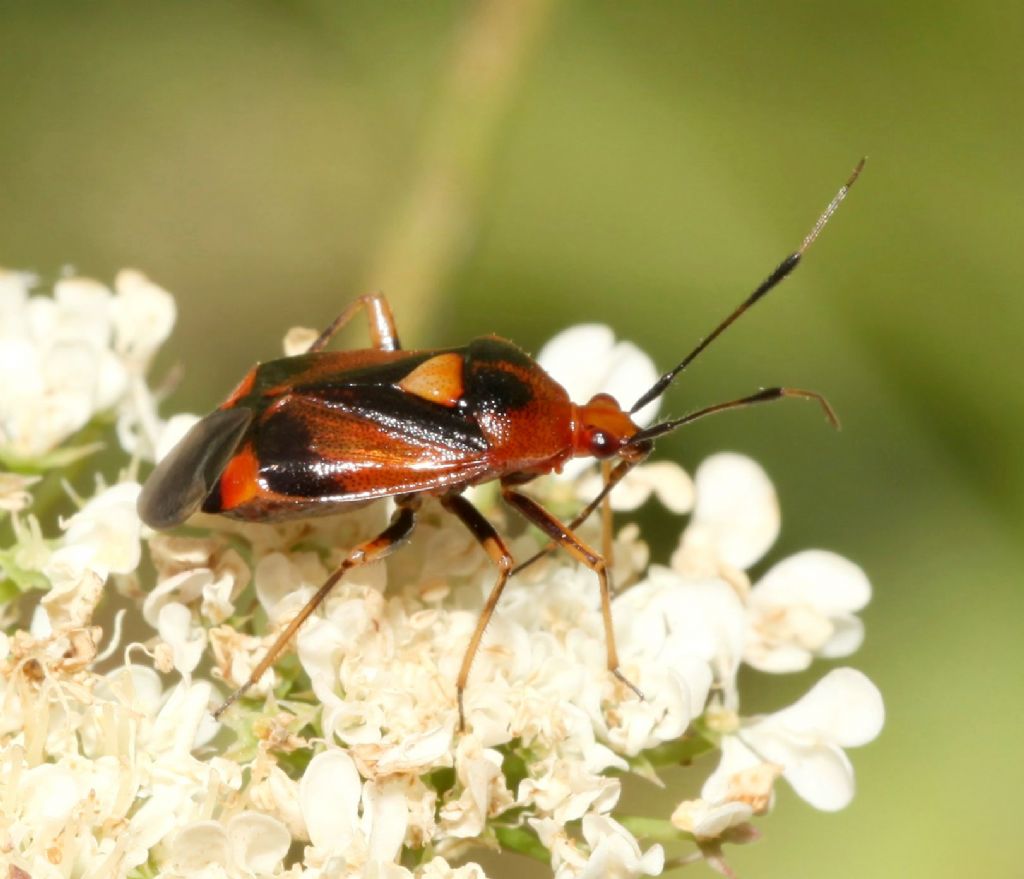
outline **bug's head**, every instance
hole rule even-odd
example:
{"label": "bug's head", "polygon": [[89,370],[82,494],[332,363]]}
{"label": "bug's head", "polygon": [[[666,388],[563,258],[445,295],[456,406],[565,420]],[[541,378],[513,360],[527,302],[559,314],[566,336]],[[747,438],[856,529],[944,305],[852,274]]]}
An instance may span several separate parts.
{"label": "bug's head", "polygon": [[230,408],[217,410],[198,421],[159,463],[146,481],[138,500],[138,510],[141,520],[151,527],[159,530],[171,528],[182,523],[198,510],[214,486],[252,421],[253,413],[249,408]]}
{"label": "bug's head", "polygon": [[574,447],[576,455],[606,459],[613,456],[632,457],[637,454],[637,447],[630,442],[640,429],[626,411],[622,409],[614,397],[604,392],[593,396],[589,402],[576,407]]}

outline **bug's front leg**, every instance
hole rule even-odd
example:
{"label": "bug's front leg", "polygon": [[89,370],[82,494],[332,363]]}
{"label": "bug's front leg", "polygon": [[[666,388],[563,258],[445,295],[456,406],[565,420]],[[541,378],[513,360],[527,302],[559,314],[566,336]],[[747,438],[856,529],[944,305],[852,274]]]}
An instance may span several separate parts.
{"label": "bug's front leg", "polygon": [[[604,484],[600,493],[579,512],[568,525],[568,530],[573,531],[589,519],[590,515],[600,506],[602,510],[602,536],[605,552],[605,559],[611,568],[610,548],[613,535],[610,503],[608,499],[611,491],[634,467],[646,460],[649,451],[633,458],[621,460],[613,467],[609,469],[602,462],[602,471]],[[559,546],[558,541],[552,540],[528,559],[519,563],[512,571],[513,575],[531,566]]]}
{"label": "bug's front leg", "polygon": [[359,297],[347,306],[343,312],[333,321],[309,347],[308,352],[316,352],[322,350],[339,330],[343,328],[360,309],[364,309],[367,315],[372,347],[387,351],[399,350],[400,344],[394,319],[389,303],[382,293],[373,293]]}
{"label": "bug's front leg", "polygon": [[457,494],[442,495],[441,502],[444,507],[459,518],[486,552],[498,569],[498,575],[479,618],[464,655],[456,683],[460,730],[465,729],[463,698],[473,660],[478,650],[485,630],[503,591],[513,566],[513,559],[506,545],[494,528],[487,520],[468,500]]}
{"label": "bug's front leg", "polygon": [[596,573],[599,581],[602,613],[606,641],[607,667],[614,676],[633,691],[642,700],[644,695],[620,670],[615,641],[611,609],[611,592],[609,568],[606,560],[578,538],[573,531],[535,501],[503,483],[502,494],[506,502],[576,559]]}
{"label": "bug's front leg", "polygon": [[227,697],[214,713],[214,718],[219,719],[226,709],[248,691],[276,661],[301,626],[323,601],[343,575],[349,570],[384,558],[400,546],[410,535],[415,525],[415,514],[420,505],[419,497],[414,496],[397,499],[398,506],[389,525],[379,535],[354,547],[341,563],[280,634],[259,664],[255,668],[246,682]]}

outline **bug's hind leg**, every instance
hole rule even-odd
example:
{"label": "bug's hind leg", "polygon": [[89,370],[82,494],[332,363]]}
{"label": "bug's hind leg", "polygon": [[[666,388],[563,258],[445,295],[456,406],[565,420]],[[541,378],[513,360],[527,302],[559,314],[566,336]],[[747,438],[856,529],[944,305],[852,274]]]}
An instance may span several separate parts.
{"label": "bug's hind leg", "polygon": [[458,517],[473,535],[498,569],[498,575],[485,604],[464,655],[456,683],[460,729],[465,729],[463,698],[473,660],[478,650],[485,630],[503,591],[513,566],[513,559],[506,545],[489,522],[468,500],[456,493],[442,496],[441,502],[444,507]]}
{"label": "bug's hind leg", "polygon": [[415,514],[419,504],[418,498],[399,498],[397,508],[389,525],[377,536],[353,548],[341,563],[281,633],[245,683],[229,695],[213,714],[214,718],[219,719],[226,709],[246,693],[276,661],[301,626],[323,601],[343,575],[349,570],[384,558],[401,545],[410,536],[415,524]]}
{"label": "bug's hind leg", "polygon": [[364,309],[367,315],[372,347],[387,351],[399,350],[400,344],[394,319],[388,300],[380,293],[372,293],[360,297],[349,304],[309,347],[308,352],[316,352],[322,350],[339,330],[344,327],[360,309]]}
{"label": "bug's hind leg", "polygon": [[636,685],[629,681],[621,671],[615,641],[611,610],[611,589],[608,565],[604,558],[584,543],[565,525],[533,499],[503,484],[502,495],[506,502],[576,559],[596,573],[599,581],[602,615],[605,633],[607,661],[608,670],[642,700],[643,695]]}

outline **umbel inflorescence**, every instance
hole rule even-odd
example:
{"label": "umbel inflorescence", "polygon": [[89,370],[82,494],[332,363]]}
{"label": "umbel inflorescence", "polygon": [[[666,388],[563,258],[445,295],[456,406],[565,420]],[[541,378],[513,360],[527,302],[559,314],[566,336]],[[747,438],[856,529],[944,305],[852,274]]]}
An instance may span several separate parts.
{"label": "umbel inflorescence", "polygon": [[[615,540],[615,624],[622,671],[646,696],[642,701],[606,671],[598,591],[593,573],[555,554],[518,575],[503,598],[472,672],[465,698],[466,730],[459,731],[454,684],[463,652],[494,573],[466,530],[429,506],[410,544],[387,561],[351,572],[298,635],[295,654],[283,660],[218,724],[210,711],[247,676],[277,635],[352,545],[378,532],[390,513],[384,502],[338,516],[276,526],[239,524],[207,517],[172,535],[149,532],[134,511],[144,464],[165,453],[196,419],[186,415],[163,417],[146,375],[152,356],[170,333],[176,310],[171,296],[136,272],[123,272],[111,290],[91,280],[63,279],[50,295],[33,294],[30,276],[0,272],[0,602],[0,859],[14,877],[382,877],[484,877],[473,856],[481,847],[521,852],[549,863],[555,877],[639,877],[701,859],[727,872],[723,844],[753,840],[752,819],[770,811],[780,778],[814,808],[838,810],[853,796],[853,773],[844,749],[870,742],[883,725],[881,694],[859,671],[833,667],[799,701],[770,715],[746,716],[736,678],[742,665],[780,674],[853,653],[864,635],[857,613],[871,597],[868,581],[858,566],[831,552],[808,549],[751,576],[779,534],[780,517],[775,490],[759,464],[738,454],[714,454],[690,476],[664,459],[635,468],[612,498],[626,512],[655,497],[669,515],[689,514],[668,563],[652,563],[636,526],[623,526]],[[629,400],[657,377],[648,357],[603,327],[580,325],[556,337],[541,353],[539,362],[579,400],[601,389]],[[120,449],[120,468],[50,534],[39,521],[63,476],[89,467],[102,441]],[[594,468],[575,467],[530,487],[546,505],[569,517],[600,487]],[[686,785],[690,794],[649,798],[672,806],[628,816],[617,807],[624,777]],[[473,499],[502,530],[519,559],[541,546],[537,533],[516,530],[485,485]],[[139,573],[144,554],[156,578]]]}

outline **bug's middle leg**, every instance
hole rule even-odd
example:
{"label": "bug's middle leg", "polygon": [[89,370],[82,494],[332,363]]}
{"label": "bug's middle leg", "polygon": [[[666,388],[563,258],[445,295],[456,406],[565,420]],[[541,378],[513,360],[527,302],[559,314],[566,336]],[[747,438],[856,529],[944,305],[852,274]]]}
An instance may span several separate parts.
{"label": "bug's middle leg", "polygon": [[[609,569],[614,568],[614,528],[613,513],[611,505],[610,494],[602,491],[603,496],[601,504],[602,555]],[[601,462],[602,487],[609,485],[611,479],[612,469],[611,461],[607,459]]]}
{"label": "bug's middle leg", "polygon": [[359,297],[347,306],[310,346],[308,352],[321,351],[330,341],[352,318],[359,309],[365,309],[368,320],[372,347],[387,351],[394,351],[400,348],[399,340],[394,318],[387,300],[382,293],[373,293]]}
{"label": "bug's middle leg", "polygon": [[579,539],[572,530],[560,521],[537,502],[503,483],[502,494],[506,502],[580,562],[595,572],[599,580],[602,615],[605,632],[607,663],[608,670],[619,680],[631,689],[639,698],[643,699],[642,693],[621,671],[615,641],[611,609],[611,592],[609,568],[604,558]]}
{"label": "bug's middle leg", "polygon": [[506,545],[491,524],[468,500],[457,494],[448,494],[441,497],[442,505],[459,518],[486,552],[499,571],[466,649],[456,682],[460,730],[465,728],[463,698],[473,660],[479,648],[483,635],[503,591],[513,566],[513,559]]}
{"label": "bug's middle leg", "polygon": [[397,508],[390,523],[380,534],[354,547],[340,564],[279,635],[264,657],[252,672],[246,682],[227,697],[214,713],[214,718],[219,718],[226,709],[258,682],[265,672],[272,666],[302,625],[322,602],[345,573],[352,569],[384,558],[400,546],[410,536],[415,524],[415,514],[421,501],[415,497],[399,499]]}

